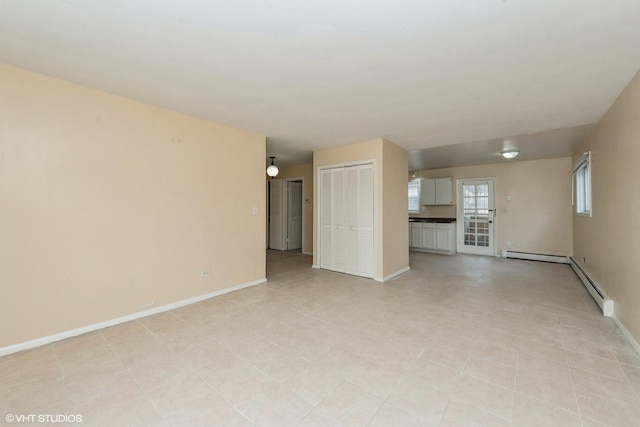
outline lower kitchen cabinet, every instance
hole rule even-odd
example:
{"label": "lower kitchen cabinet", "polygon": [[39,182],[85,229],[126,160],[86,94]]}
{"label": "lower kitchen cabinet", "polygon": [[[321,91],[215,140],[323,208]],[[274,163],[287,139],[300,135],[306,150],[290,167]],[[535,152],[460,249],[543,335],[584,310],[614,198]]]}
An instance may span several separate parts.
{"label": "lower kitchen cabinet", "polygon": [[420,247],[427,249],[436,249],[436,232],[435,223],[423,223],[421,228],[422,238],[422,244]]}
{"label": "lower kitchen cabinet", "polygon": [[411,222],[409,225],[409,240],[410,250],[436,253],[453,254],[456,252],[456,223],[440,223],[418,222]]}
{"label": "lower kitchen cabinet", "polygon": [[421,223],[409,223],[409,247],[422,247],[422,230]]}

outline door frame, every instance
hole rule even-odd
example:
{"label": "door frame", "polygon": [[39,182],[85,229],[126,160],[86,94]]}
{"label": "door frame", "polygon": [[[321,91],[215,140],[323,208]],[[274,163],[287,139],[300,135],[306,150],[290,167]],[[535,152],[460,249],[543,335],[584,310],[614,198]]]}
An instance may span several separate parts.
{"label": "door frame", "polygon": [[284,188],[286,192],[286,197],[282,199],[284,203],[283,212],[284,225],[283,230],[283,240],[285,243],[285,250],[288,250],[288,235],[289,213],[289,197],[288,186],[289,182],[301,182],[301,252],[304,253],[304,249],[305,239],[304,235],[306,215],[305,214],[305,204],[304,179],[303,177],[297,177],[295,178],[288,178],[283,180]]}
{"label": "door frame", "polygon": [[[466,178],[456,179],[456,196],[457,212],[456,219],[457,223],[456,244],[456,249],[458,253],[485,256],[497,256],[497,229],[496,194],[496,180],[495,176],[490,178]],[[491,188],[493,193],[491,198],[494,205],[488,208],[493,211],[493,218],[490,224],[492,231],[489,235],[493,237],[492,239],[493,249],[491,254],[475,254],[463,251],[460,250],[464,236],[464,205],[462,199],[462,183],[473,182],[475,181],[491,181]]]}

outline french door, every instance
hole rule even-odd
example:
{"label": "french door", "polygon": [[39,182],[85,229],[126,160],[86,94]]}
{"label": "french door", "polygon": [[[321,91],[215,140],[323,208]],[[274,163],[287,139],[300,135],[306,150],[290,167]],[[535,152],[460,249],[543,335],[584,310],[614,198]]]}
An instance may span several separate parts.
{"label": "french door", "polygon": [[494,179],[479,179],[475,180],[458,180],[458,197],[457,238],[458,242],[457,251],[461,253],[494,256],[495,250],[494,223],[495,219],[494,196]]}

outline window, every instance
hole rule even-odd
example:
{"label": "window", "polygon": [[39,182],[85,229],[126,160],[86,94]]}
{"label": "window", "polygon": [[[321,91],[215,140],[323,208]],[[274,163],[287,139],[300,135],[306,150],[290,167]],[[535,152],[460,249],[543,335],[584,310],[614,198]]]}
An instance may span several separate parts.
{"label": "window", "polygon": [[590,152],[585,152],[573,166],[573,181],[574,205],[577,214],[582,215],[591,216],[591,159]]}
{"label": "window", "polygon": [[416,213],[420,211],[420,180],[413,180],[408,182],[408,212]]}

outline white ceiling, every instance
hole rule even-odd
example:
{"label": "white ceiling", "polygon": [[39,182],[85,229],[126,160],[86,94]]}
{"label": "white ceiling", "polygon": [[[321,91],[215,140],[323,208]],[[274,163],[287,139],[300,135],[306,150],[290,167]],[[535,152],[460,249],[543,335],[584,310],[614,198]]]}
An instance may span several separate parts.
{"label": "white ceiling", "polygon": [[[570,144],[569,140],[587,128],[569,129],[597,122],[640,67],[640,0],[367,0],[182,0],[0,0],[0,62],[223,123],[267,136],[267,154],[277,156],[280,165],[311,161],[311,150],[384,136],[411,151],[411,169],[421,169],[431,156],[421,149],[453,144],[465,151],[476,141],[479,148],[524,135],[531,150],[547,145],[541,152],[554,152],[553,144]],[[462,153],[451,148],[450,160],[440,162],[450,163]],[[478,163],[489,148],[479,149]]]}
{"label": "white ceiling", "polygon": [[[568,157],[572,155],[572,145],[586,137],[595,125],[583,125],[579,126],[540,132],[532,135],[519,135],[508,138],[497,138],[480,141],[476,141],[417,150],[409,152],[409,171],[485,164],[553,158],[560,157]],[[502,155],[502,151],[519,151],[515,160],[505,159]]]}

